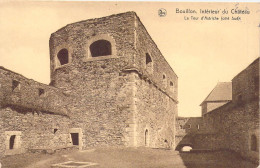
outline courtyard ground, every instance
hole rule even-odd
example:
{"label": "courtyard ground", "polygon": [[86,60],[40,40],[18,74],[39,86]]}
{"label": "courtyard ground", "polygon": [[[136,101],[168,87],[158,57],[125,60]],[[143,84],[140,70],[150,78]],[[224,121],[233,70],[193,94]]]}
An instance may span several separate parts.
{"label": "courtyard ground", "polygon": [[229,152],[215,152],[193,153],[181,153],[171,150],[158,149],[142,148],[113,148],[98,148],[80,151],[60,151],[53,154],[33,153],[28,153],[20,155],[8,156],[1,161],[3,165],[2,168],[49,168],[53,164],[69,161],[73,161],[88,162],[97,163],[98,165],[93,166],[89,166],[89,168],[255,168],[258,166],[248,161],[243,160],[239,157]]}

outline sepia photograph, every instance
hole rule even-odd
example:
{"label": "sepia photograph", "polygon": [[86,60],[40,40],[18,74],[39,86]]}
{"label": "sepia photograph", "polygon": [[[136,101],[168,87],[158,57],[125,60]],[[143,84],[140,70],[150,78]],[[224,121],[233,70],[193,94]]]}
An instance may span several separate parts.
{"label": "sepia photograph", "polygon": [[178,168],[255,168],[259,167],[260,117],[259,105],[260,101],[259,83],[260,23],[260,2],[208,2],[110,1],[12,1],[2,0],[0,4],[0,168]]}

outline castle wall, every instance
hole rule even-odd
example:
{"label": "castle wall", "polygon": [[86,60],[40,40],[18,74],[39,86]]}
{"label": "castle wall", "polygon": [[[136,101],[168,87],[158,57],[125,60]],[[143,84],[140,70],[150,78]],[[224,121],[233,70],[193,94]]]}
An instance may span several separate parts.
{"label": "castle wall", "polygon": [[[73,114],[71,116],[71,120],[75,123],[76,127],[82,128],[83,132],[84,146],[121,145],[128,145],[129,140],[126,131],[132,119],[132,111],[131,106],[133,97],[132,94],[131,76],[127,73],[119,71],[119,67],[124,63],[124,58],[120,59],[109,59],[86,63],[86,69],[78,69],[76,68],[72,69],[69,76],[70,80],[70,85],[74,88],[73,92],[74,98],[70,108]],[[66,79],[66,73],[59,73],[60,79],[64,79],[64,75]],[[61,83],[64,81],[58,81]]]}
{"label": "castle wall", "polygon": [[65,115],[70,115],[67,107],[70,101],[70,96],[64,92],[60,89],[43,84],[27,78],[21,75],[6,69],[0,66],[0,107],[10,106],[20,108],[27,110],[36,110]]}
{"label": "castle wall", "polygon": [[[136,91],[135,100],[137,109],[135,118],[136,122],[136,128],[137,146],[161,147],[162,148],[174,148],[175,144],[175,125],[173,124],[175,120],[175,116],[177,112],[177,106],[175,102],[164,93],[157,88],[149,81],[144,79],[140,76],[136,74]],[[148,132],[147,136],[145,136],[146,129]]]}
{"label": "castle wall", "polygon": [[[178,113],[177,109],[178,85],[178,78],[168,63],[163,56],[137,16],[135,16],[135,40],[134,42],[136,50],[134,57],[134,62],[133,66],[137,69],[138,73],[136,75],[136,94],[135,98],[136,112],[135,116],[136,128],[136,142],[137,146],[141,146],[175,148],[175,117]],[[151,58],[151,62],[147,63],[147,55]]]}
{"label": "castle wall", "polygon": [[[1,142],[0,147],[1,158],[4,155],[9,155],[22,153],[27,151],[30,149],[49,149],[71,145],[71,141],[68,130],[70,121],[68,117],[64,116],[45,113],[38,111],[19,111],[8,107],[0,109],[0,138]],[[12,135],[15,135],[13,149],[10,149],[10,139]],[[54,133],[54,129],[58,130]]]}
{"label": "castle wall", "polygon": [[[232,100],[237,103],[240,104],[244,104],[253,100],[258,99],[259,101],[259,70],[260,72],[259,65],[259,58],[252,63],[244,70],[234,77],[232,81]],[[241,96],[241,100],[237,100],[239,99],[239,96]]]}
{"label": "castle wall", "polygon": [[[136,29],[135,34],[136,39],[135,43],[136,49],[135,61],[134,63],[137,68],[140,72],[146,76],[155,83],[158,87],[166,92],[171,97],[176,101],[178,100],[178,78],[174,71],[173,71],[171,67],[165,59],[155,43],[141,22],[138,17],[136,17],[135,24]],[[146,67],[146,54],[147,52],[150,56],[152,60],[152,71]],[[163,75],[165,75],[166,79],[163,79]],[[172,82],[173,86],[170,86],[170,82]]]}
{"label": "castle wall", "polygon": [[[220,145],[214,144],[214,147],[225,148],[236,152],[240,154],[240,155],[253,161],[259,162],[259,58],[237,75],[232,81],[232,93],[233,101],[208,113],[203,116],[203,119],[206,126],[210,126],[215,133],[222,138],[217,142],[224,142]],[[252,140],[254,136],[256,139],[256,143],[257,144],[253,145]],[[256,146],[254,150],[252,146]],[[240,94],[242,96],[239,98]]]}
{"label": "castle wall", "polygon": [[[232,150],[240,154],[244,157],[253,160],[259,160],[259,143],[257,145],[257,150],[252,152],[251,147],[251,136],[255,134],[259,142],[259,109],[258,101],[253,101],[242,106],[237,106],[231,103],[228,107],[219,108],[209,113],[204,115],[204,120],[207,125],[211,125],[218,136],[218,137],[222,137],[217,141],[215,141],[213,148],[222,148]],[[218,144],[221,142],[223,144]]]}

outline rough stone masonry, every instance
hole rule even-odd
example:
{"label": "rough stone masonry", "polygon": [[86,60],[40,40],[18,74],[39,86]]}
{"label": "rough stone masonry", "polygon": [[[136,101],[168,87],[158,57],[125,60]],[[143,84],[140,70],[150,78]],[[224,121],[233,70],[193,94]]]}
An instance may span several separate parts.
{"label": "rough stone masonry", "polygon": [[22,153],[31,150],[61,148],[75,146],[81,149],[96,146],[141,146],[167,148],[175,148],[175,118],[177,110],[178,77],[162,55],[138,17],[133,11],[101,18],[87,20],[69,24],[52,34],[49,41],[50,48],[51,76],[51,83],[47,85],[34,81],[2,67],[0,69],[0,150],[1,156]]}

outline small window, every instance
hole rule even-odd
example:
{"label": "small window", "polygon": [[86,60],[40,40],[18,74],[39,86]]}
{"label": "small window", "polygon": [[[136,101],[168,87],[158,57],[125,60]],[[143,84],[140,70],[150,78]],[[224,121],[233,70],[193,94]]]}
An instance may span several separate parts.
{"label": "small window", "polygon": [[174,92],[174,85],[172,81],[170,81],[170,88],[171,92]]}
{"label": "small window", "polygon": [[145,133],[145,146],[148,146],[148,130],[146,128]]}
{"label": "small window", "polygon": [[187,129],[191,129],[191,124],[188,124],[187,127]]}
{"label": "small window", "polygon": [[104,56],[111,55],[112,55],[112,51],[111,44],[109,41],[105,40],[100,40],[93,42],[90,46],[90,52],[92,57]]}
{"label": "small window", "polygon": [[58,130],[56,127],[54,130],[54,135]]}
{"label": "small window", "polygon": [[13,80],[12,83],[12,90],[14,91],[16,89],[20,90],[20,82],[15,80]]}
{"label": "small window", "polygon": [[179,129],[183,129],[183,125],[178,126],[181,128]]}
{"label": "small window", "polygon": [[14,149],[14,147],[16,135],[12,135],[10,138],[9,143],[9,149]]}
{"label": "small window", "polygon": [[43,94],[45,93],[44,89],[39,88],[38,91],[39,96],[45,95]]}
{"label": "small window", "polygon": [[255,135],[252,135],[251,138],[251,150],[253,151],[257,151],[257,139]]}
{"label": "small window", "polygon": [[167,79],[165,74],[163,74],[162,78],[163,76],[163,87],[165,87],[166,89],[167,85]]}
{"label": "small window", "polygon": [[153,63],[151,57],[147,52],[146,54],[146,68],[149,73],[152,73],[153,71]]}
{"label": "small window", "polygon": [[61,49],[58,53],[58,55],[57,55],[60,65],[64,65],[68,63],[69,59],[68,54],[68,50],[66,49]]}

